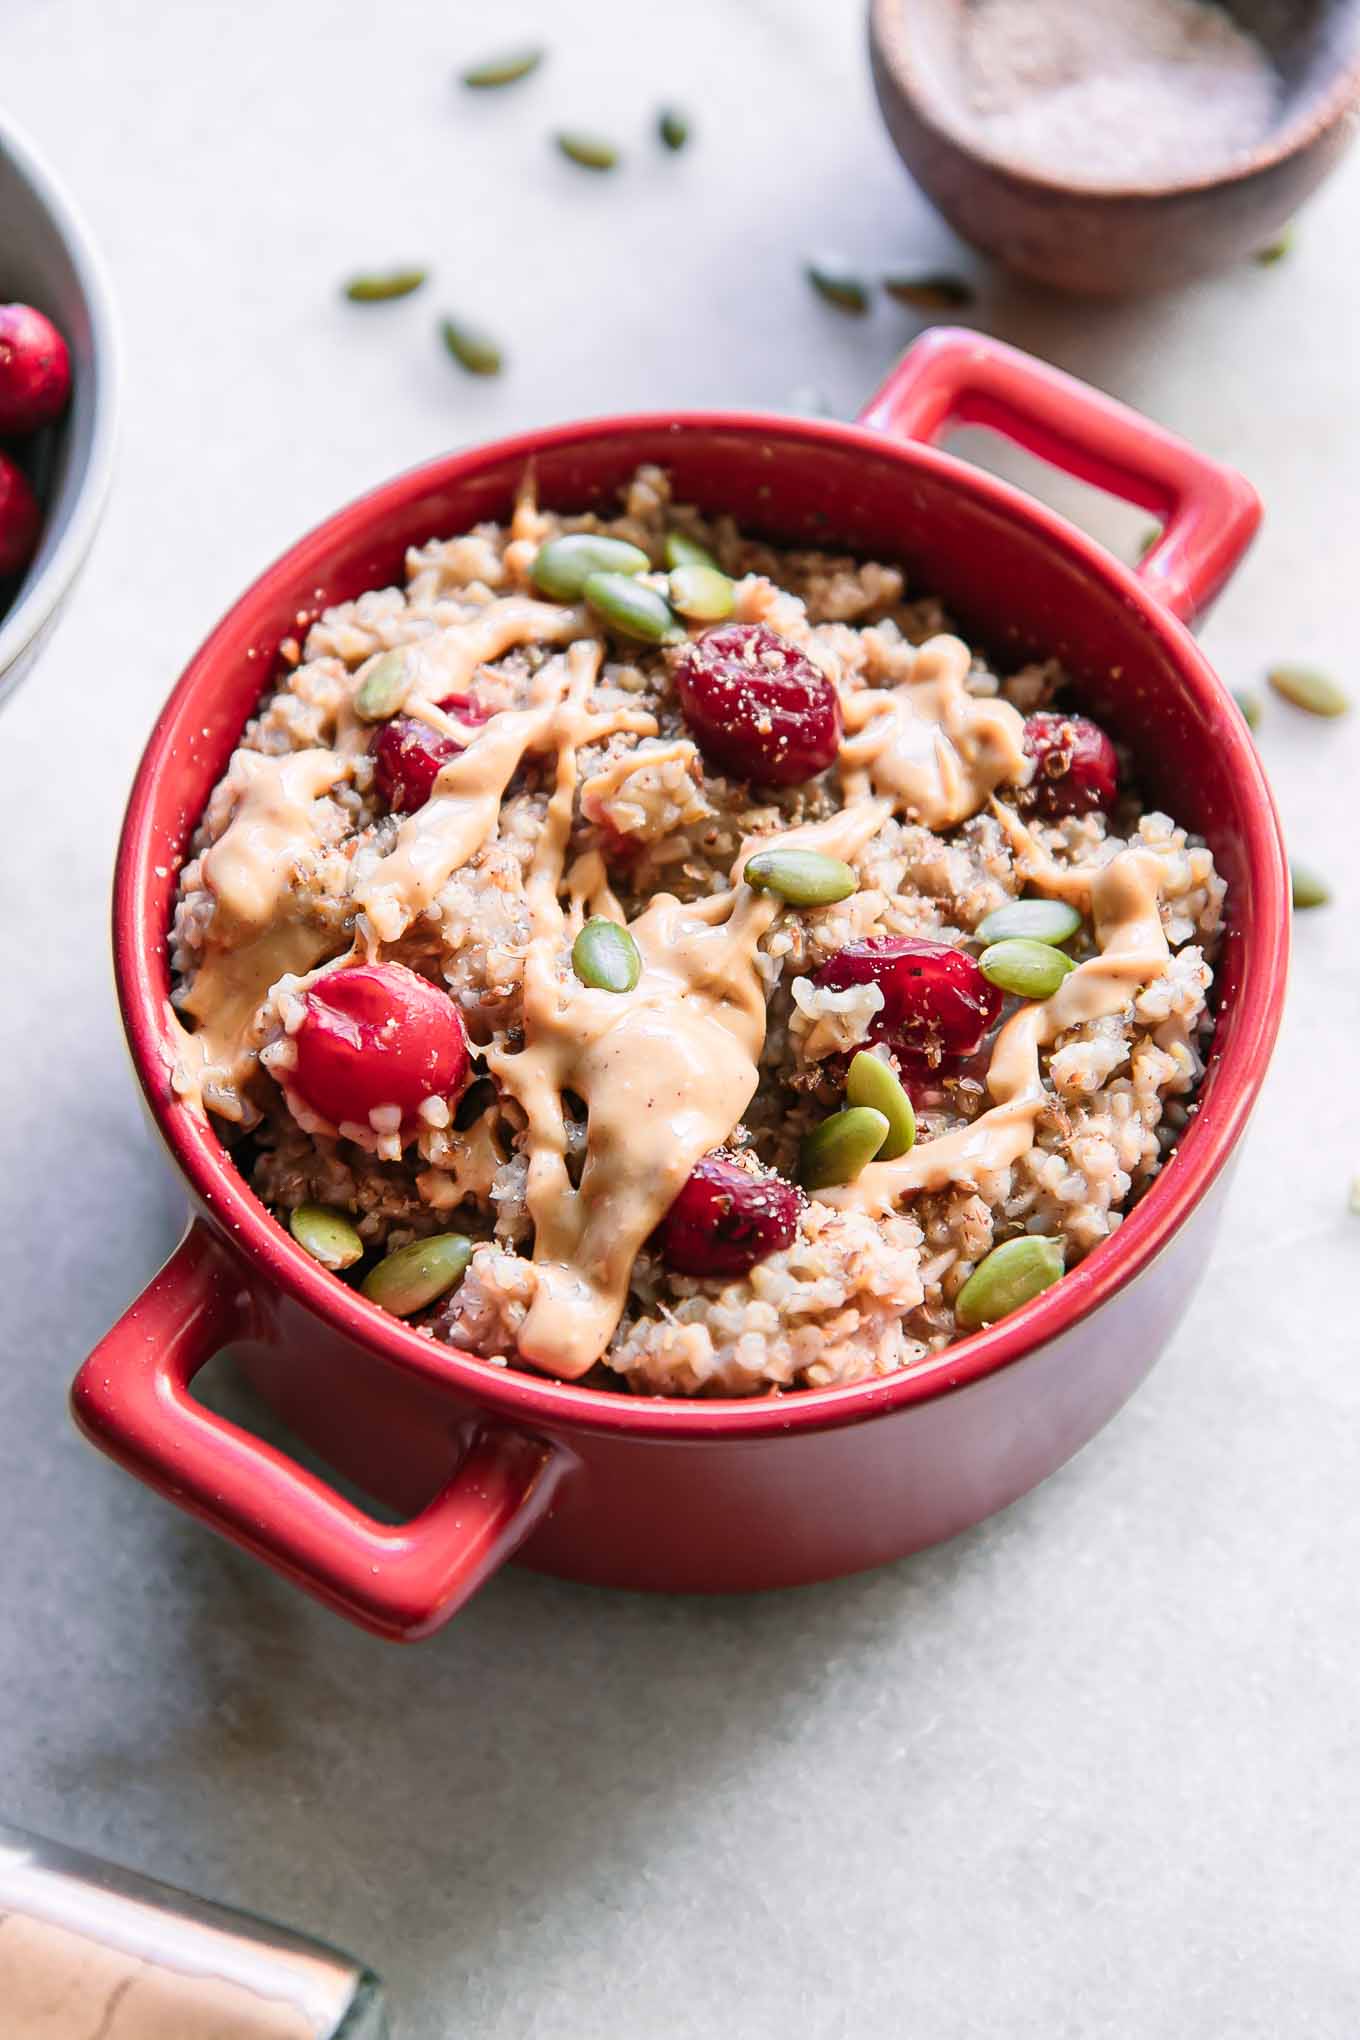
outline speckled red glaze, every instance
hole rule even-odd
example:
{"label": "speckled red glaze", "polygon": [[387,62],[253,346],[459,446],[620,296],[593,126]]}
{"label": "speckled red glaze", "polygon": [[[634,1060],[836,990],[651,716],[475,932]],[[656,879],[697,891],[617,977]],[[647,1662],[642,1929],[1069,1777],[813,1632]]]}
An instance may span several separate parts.
{"label": "speckled red glaze", "polygon": [[[1222,586],[1253,534],[1260,511],[1248,484],[1112,401],[994,341],[941,328],[915,344],[855,425],[741,413],[630,417],[561,426],[440,459],[378,488],[300,541],[235,604],[187,668],[152,736],[131,796],[116,869],[113,936],[119,996],[133,1059],[156,1123],[195,1206],[184,1242],[78,1373],[72,1406],[87,1435],[136,1474],[356,1621],[385,1636],[413,1638],[435,1629],[511,1550],[542,1570],[637,1589],[742,1590],[824,1579],[896,1558],[971,1525],[1036,1485],[1095,1434],[1151,1367],[1202,1271],[1234,1151],[1257,1095],[1278,1030],[1290,915],[1282,842],[1265,777],[1245,726],[1184,625]],[[679,495],[787,542],[824,542],[907,563],[913,586],[939,590],[966,628],[1008,653],[1056,652],[1080,679],[1082,704],[1130,748],[1148,792],[1208,838],[1231,887],[1215,1051],[1198,1110],[1172,1162],[1114,1237],[1024,1310],[907,1373],[837,1389],[750,1401],[670,1402],[595,1391],[493,1367],[424,1338],[318,1268],[259,1204],[209,1128],[171,1094],[166,937],[179,858],[283,641],[317,608],[397,577],[406,544],[506,513],[517,478],[533,459],[544,501],[574,506],[605,497],[643,460],[670,467]],[[1163,538],[1137,571],[1017,489],[926,444],[956,418],[983,419],[1063,467],[1137,502],[1163,520]],[[284,1421],[333,1467],[411,1519],[394,1527],[365,1515],[310,1472],[197,1403],[192,1376],[225,1344]]]}

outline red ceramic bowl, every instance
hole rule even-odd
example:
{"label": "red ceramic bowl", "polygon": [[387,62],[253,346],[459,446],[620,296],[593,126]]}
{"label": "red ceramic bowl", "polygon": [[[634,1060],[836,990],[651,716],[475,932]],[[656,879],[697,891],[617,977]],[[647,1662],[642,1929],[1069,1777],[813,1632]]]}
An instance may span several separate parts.
{"label": "red ceramic bowl", "polygon": [[[414,1638],[437,1627],[517,1546],[525,1563],[582,1580],[650,1590],[744,1590],[825,1579],[898,1557],[973,1524],[1041,1481],[1097,1431],[1152,1366],[1207,1260],[1232,1156],[1256,1097],[1277,1032],[1287,961],[1289,903],[1280,831],[1247,728],[1185,627],[1224,582],[1253,535],[1260,509],[1248,484],[1112,401],[1011,349],[968,333],[940,330],[917,342],[855,425],[747,414],[630,417],[553,428],[432,462],[381,487],[304,538],[241,597],[190,664],[154,731],[133,790],[117,863],[113,935],[118,988],[133,1059],[154,1118],[189,1187],[195,1211],[179,1249],[81,1368],[74,1387],[74,1415],[90,1438],[139,1476],[353,1619],[384,1636]],[[1059,654],[1079,678],[1085,704],[1133,749],[1146,790],[1209,840],[1231,890],[1214,1052],[1197,1113],[1166,1169],[1117,1234],[1033,1304],[910,1371],[844,1388],[747,1401],[673,1402],[591,1390],[492,1366],[421,1336],[321,1270],[259,1204],[217,1140],[170,1092],[167,935],[177,871],[192,829],[298,616],[399,578],[405,545],[505,514],[530,459],[546,502],[577,507],[608,498],[640,461],[669,467],[679,495],[784,541],[829,544],[905,563],[913,588],[940,591],[964,627],[1015,660],[1030,648]],[[1165,535],[1135,573],[1032,498],[930,445],[953,418],[983,422],[1163,518]],[[394,1528],[365,1515],[313,1474],[202,1406],[190,1392],[195,1371],[227,1344],[265,1399],[326,1463],[409,1518]]]}

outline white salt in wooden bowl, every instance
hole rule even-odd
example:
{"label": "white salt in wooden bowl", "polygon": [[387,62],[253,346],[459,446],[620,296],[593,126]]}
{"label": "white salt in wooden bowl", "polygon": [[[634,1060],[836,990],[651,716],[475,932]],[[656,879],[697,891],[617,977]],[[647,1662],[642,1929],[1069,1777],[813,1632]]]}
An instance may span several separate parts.
{"label": "white salt in wooden bowl", "polygon": [[1072,174],[1041,168],[998,140],[999,127],[977,117],[966,62],[965,26],[971,0],[870,0],[870,51],[878,98],[895,145],[916,180],[960,235],[1023,275],[1070,292],[1111,297],[1166,288],[1252,255],[1274,239],[1338,162],[1360,122],[1360,0],[1228,0],[1227,13],[1265,49],[1279,80],[1272,117],[1254,144],[1235,148],[1223,164],[1162,173],[1145,162],[1118,181],[1096,182],[1110,139],[1093,132],[1088,167],[1077,147]]}

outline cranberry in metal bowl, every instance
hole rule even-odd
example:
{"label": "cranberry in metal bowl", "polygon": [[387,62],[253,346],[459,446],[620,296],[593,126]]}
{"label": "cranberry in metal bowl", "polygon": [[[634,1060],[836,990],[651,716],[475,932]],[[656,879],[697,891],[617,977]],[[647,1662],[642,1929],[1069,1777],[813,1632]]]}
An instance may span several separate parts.
{"label": "cranberry in metal bowl", "polygon": [[937,1069],[945,1058],[964,1058],[974,1053],[1000,1015],[1004,994],[984,977],[975,958],[955,946],[923,938],[881,937],[851,942],[819,968],[812,979],[817,986],[839,991],[871,982],[879,986],[885,1001],[870,1023],[868,1040],[885,1042],[902,1059]]}
{"label": "cranberry in metal bowl", "polygon": [[0,451],[0,582],[23,573],[37,548],[42,529],[42,512],[37,498],[27,477],[14,460]]}
{"label": "cranberry in metal bowl", "polygon": [[1035,767],[1032,779],[1020,796],[1020,804],[1053,819],[1112,809],[1118,791],[1118,766],[1113,742],[1098,725],[1086,717],[1039,710],[1026,719],[1023,744]]}
{"label": "cranberry in metal bowl", "polygon": [[34,307],[21,303],[0,304],[0,437],[25,437],[56,421],[65,409],[71,392],[70,358],[65,340],[49,319]]}
{"label": "cranberry in metal bowl", "polygon": [[831,682],[805,653],[762,623],[724,625],[687,644],[677,657],[674,670],[675,686],[686,723],[705,758],[725,774],[770,785],[791,785],[810,779],[835,762],[842,730],[838,698]]}
{"label": "cranberry in metal bowl", "polygon": [[672,1272],[693,1277],[739,1277],[763,1260],[788,1247],[796,1235],[802,1199],[797,1188],[777,1176],[758,1177],[719,1153],[710,1153],[698,1162],[659,1227],[656,1237],[664,1262]]}

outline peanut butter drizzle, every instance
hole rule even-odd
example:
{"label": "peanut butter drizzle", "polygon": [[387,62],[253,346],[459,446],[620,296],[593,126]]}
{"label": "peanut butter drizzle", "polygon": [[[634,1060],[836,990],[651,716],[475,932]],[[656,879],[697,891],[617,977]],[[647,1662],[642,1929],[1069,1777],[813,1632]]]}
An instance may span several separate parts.
{"label": "peanut butter drizzle", "polygon": [[239,1092],[254,1070],[258,1043],[253,1041],[260,1009],[271,987],[285,974],[304,974],[347,945],[344,936],[310,923],[295,883],[307,858],[323,850],[317,802],[350,772],[349,762],[334,751],[312,749],[275,756],[239,749],[231,767],[245,783],[230,823],[202,858],[202,880],[216,900],[195,976],[178,1005],[199,1023],[192,1034],[170,1015],[178,1054],[172,1079],[176,1092],[201,1113],[205,1087],[212,1093],[213,1109],[229,1117],[241,1116]]}
{"label": "peanut butter drizzle", "polygon": [[1135,989],[1164,974],[1170,954],[1159,914],[1161,862],[1149,851],[1129,848],[1089,875],[1098,955],[1077,966],[1048,1001],[1024,1006],[1012,1016],[997,1038],[986,1082],[995,1104],[970,1125],[917,1146],[895,1162],[871,1163],[852,1183],[817,1193],[820,1202],[883,1216],[912,1192],[940,1190],[951,1183],[977,1184],[978,1175],[1011,1166],[1033,1143],[1035,1120],[1047,1099],[1038,1055],[1069,1028],[1121,1011]]}
{"label": "peanut butter drizzle", "polygon": [[936,830],[951,828],[980,810],[997,786],[1024,778],[1023,716],[1005,700],[970,695],[965,684],[972,660],[967,645],[952,635],[937,635],[920,648],[908,679],[892,689],[867,688],[842,695],[842,712],[848,734],[841,746],[839,764],[847,805],[871,790],[890,799],[897,814]]}

